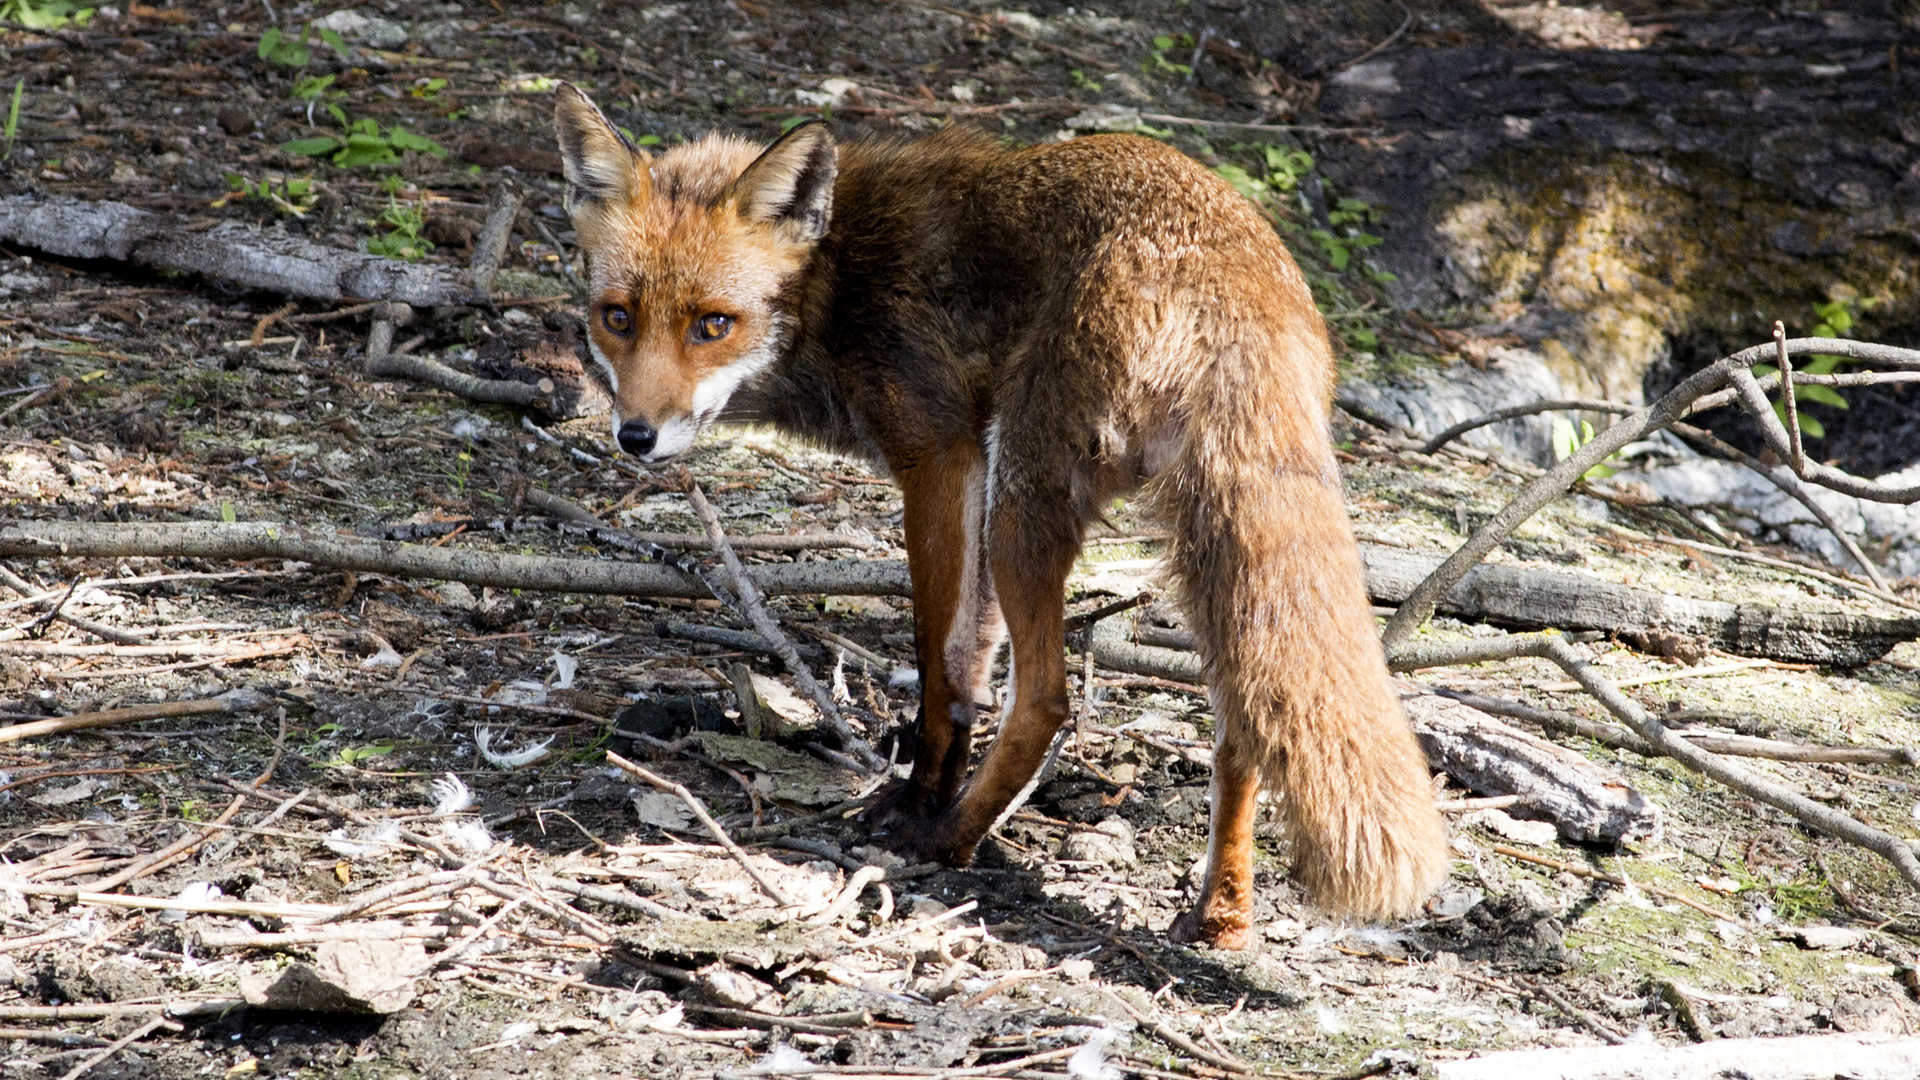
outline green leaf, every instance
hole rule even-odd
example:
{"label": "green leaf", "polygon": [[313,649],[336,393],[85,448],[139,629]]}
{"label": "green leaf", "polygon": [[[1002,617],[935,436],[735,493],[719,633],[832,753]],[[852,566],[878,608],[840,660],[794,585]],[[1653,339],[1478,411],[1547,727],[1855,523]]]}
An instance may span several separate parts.
{"label": "green leaf", "polygon": [[1839,333],[1830,325],[1824,323],[1817,325],[1811,330],[1811,334],[1818,337],[1833,338],[1838,337]]}
{"label": "green leaf", "polygon": [[652,134],[647,134],[639,137],[638,139],[634,140],[636,145],[642,147],[660,145],[663,141],[660,136]]}
{"label": "green leaf", "polygon": [[399,158],[387,140],[378,136],[356,132],[349,135],[346,142],[332,160],[337,166],[348,168],[399,162]]}
{"label": "green leaf", "polygon": [[221,505],[221,517],[223,522],[228,523],[233,523],[237,522],[237,516],[231,502],[223,502]]}
{"label": "green leaf", "polygon": [[350,49],[340,34],[336,30],[323,26],[316,29],[322,41],[336,53],[342,61],[350,59]]}
{"label": "green leaf", "polygon": [[387,142],[396,150],[404,151],[409,150],[432,154],[443,158],[447,152],[437,143],[431,139],[400,127],[395,126],[388,129]]}
{"label": "green leaf", "polygon": [[1846,409],[1850,407],[1845,398],[1829,387],[1816,385],[1799,385],[1795,387],[1796,401],[1817,403],[1840,409]]}
{"label": "green leaf", "polygon": [[1769,375],[1775,374],[1778,370],[1776,366],[1765,364],[1754,364],[1750,370],[1753,375],[1757,378],[1763,378]]}
{"label": "green leaf", "polygon": [[341,146],[340,140],[330,136],[316,136],[307,138],[293,140],[280,144],[279,148],[286,153],[309,156],[318,156],[331,153]]}
{"label": "green leaf", "polygon": [[1153,44],[1155,48],[1163,51],[1173,48],[1176,43],[1174,38],[1166,35],[1158,35],[1153,40]]}
{"label": "green leaf", "polygon": [[300,100],[312,101],[317,99],[333,84],[337,77],[334,73],[303,78],[294,84],[291,90],[291,96]]}
{"label": "green leaf", "polygon": [[1378,344],[1378,337],[1375,332],[1365,326],[1356,326],[1346,329],[1346,335],[1352,343],[1364,349],[1374,349]]}
{"label": "green leaf", "polygon": [[1817,419],[1810,415],[1802,414],[1800,418],[1800,425],[1804,438],[1824,439],[1826,433],[1823,424]]}
{"label": "green leaf", "polygon": [[1576,431],[1571,421],[1562,417],[1555,417],[1551,424],[1551,444],[1556,461],[1563,460],[1569,457],[1578,449],[1579,443]]}
{"label": "green leaf", "polygon": [[1815,354],[1810,357],[1810,361],[1802,367],[1801,371],[1810,374],[1831,374],[1846,358],[1831,354]]}

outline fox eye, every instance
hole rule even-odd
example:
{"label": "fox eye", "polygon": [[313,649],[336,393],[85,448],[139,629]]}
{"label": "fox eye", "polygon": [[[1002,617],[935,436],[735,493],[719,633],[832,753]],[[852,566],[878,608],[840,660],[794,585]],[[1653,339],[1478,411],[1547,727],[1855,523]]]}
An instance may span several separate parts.
{"label": "fox eye", "polygon": [[734,322],[733,317],[717,313],[708,313],[700,317],[693,326],[691,336],[697,342],[710,342],[719,340],[728,334]]}
{"label": "fox eye", "polygon": [[627,311],[623,308],[611,306],[603,310],[602,319],[603,324],[609,331],[623,336],[628,333],[631,328],[631,319]]}

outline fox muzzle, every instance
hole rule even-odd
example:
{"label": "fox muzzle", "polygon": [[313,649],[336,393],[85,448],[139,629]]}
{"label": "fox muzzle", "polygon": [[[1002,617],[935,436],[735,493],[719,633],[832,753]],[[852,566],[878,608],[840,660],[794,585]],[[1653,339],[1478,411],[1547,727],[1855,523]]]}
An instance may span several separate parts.
{"label": "fox muzzle", "polygon": [[635,457],[644,458],[653,451],[658,440],[658,430],[641,419],[623,421],[617,431],[617,441],[622,450]]}

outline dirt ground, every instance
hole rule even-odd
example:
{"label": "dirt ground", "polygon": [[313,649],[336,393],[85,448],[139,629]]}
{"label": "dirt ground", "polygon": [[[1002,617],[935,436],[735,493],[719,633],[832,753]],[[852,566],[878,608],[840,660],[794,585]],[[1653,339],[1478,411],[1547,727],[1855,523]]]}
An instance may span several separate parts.
{"label": "dirt ground", "polygon": [[[1168,944],[1204,848],[1211,713],[1194,687],[1070,664],[1088,711],[1053,772],[966,871],[904,864],[867,837],[864,777],[808,750],[820,718],[776,659],[707,632],[740,628],[719,603],[516,593],[279,562],[56,558],[6,564],[70,613],[144,635],[145,645],[108,644],[0,593],[0,719],[19,722],[258,689],[259,707],[0,743],[0,1075],[26,1077],[701,1077],[742,1073],[1097,1076],[1099,1060],[1141,1077],[1406,1075],[1493,1050],[1827,1032],[1912,1032],[1920,908],[1888,865],[1661,760],[1564,739],[1661,806],[1659,835],[1615,847],[1569,844],[1494,809],[1454,807],[1454,872],[1424,918],[1390,926],[1346,925],[1303,904],[1278,835],[1261,837],[1257,947],[1231,954]],[[1327,75],[1396,32],[1399,7],[1232,4],[997,5],[360,3],[296,44],[329,5],[183,4],[96,9],[87,23],[0,33],[0,69],[20,86],[5,193],[111,199],[205,223],[234,218],[333,244],[464,266],[494,186],[509,178],[528,195],[489,309],[434,313],[415,350],[480,373],[567,365],[578,296],[545,104],[554,78],[579,82],[644,144],[722,129],[767,138],[793,117],[828,114],[841,135],[908,134],[964,117],[1035,142],[1124,111],[1310,130],[1243,134],[1136,118],[1266,198],[1336,321],[1343,352],[1414,362],[1433,328],[1385,303],[1389,281],[1365,260],[1365,205],[1316,237],[1309,190],[1340,191],[1279,151],[1347,152],[1346,121],[1315,110]],[[867,467],[754,431],[717,431],[668,470],[619,467],[590,396],[567,422],[363,375],[364,322],[283,322],[330,309],[194,277],[6,250],[0,269],[0,511],[8,519],[280,522],[509,552],[625,557],[529,520],[532,486],[633,531],[696,533],[683,477],[709,492],[730,533],[809,537],[810,548],[744,553],[760,563],[902,557],[898,494]],[[1709,657],[1693,668],[1604,639],[1585,647],[1648,708],[1681,721],[1809,744],[1920,745],[1920,648],[1850,671]],[[1499,562],[1578,568],[1622,584],[1739,602],[1900,615],[1833,581],[1659,544],[1660,536],[1750,545],[1752,523],[1648,507],[1619,482],[1553,507],[1494,556]],[[1375,544],[1444,553],[1535,473],[1481,453],[1423,456],[1379,429],[1339,420],[1356,533]],[[915,714],[910,607],[895,597],[773,600],[810,668],[867,717],[878,746]],[[1905,838],[1920,833],[1910,767],[1756,761],[1751,768]],[[1084,612],[1154,587],[1154,529],[1119,507],[1075,571],[1071,611]],[[235,1005],[318,966],[419,975],[383,1015]],[[1604,717],[1542,660],[1422,672],[1414,681]],[[1534,47],[1479,7],[1431,6],[1408,23],[1401,49]],[[686,786],[746,848],[761,885],[671,796],[607,765],[610,750]],[[359,124],[364,165],[282,148]],[[740,664],[772,711],[752,738],[733,685]],[[1440,618],[1440,638],[1493,632]]]}

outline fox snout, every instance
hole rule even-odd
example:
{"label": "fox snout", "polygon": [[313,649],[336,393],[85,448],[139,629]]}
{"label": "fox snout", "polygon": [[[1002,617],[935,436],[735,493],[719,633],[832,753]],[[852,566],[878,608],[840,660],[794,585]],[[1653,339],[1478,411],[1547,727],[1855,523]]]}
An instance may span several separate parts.
{"label": "fox snout", "polygon": [[640,419],[622,421],[616,429],[616,440],[621,449],[628,454],[638,458],[646,459],[653,452],[658,441],[658,430],[652,425]]}

